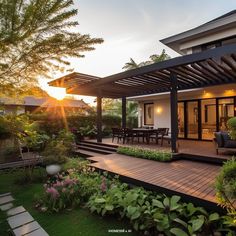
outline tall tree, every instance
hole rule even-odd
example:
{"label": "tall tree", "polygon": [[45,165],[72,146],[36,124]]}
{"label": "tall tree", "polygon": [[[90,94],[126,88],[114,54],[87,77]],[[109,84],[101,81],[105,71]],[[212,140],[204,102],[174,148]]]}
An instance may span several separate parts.
{"label": "tall tree", "polygon": [[128,70],[135,69],[141,66],[139,65],[141,64],[134,62],[136,61],[132,58],[130,58],[130,61],[126,63],[125,64],[122,69]]}
{"label": "tall tree", "polygon": [[165,51],[165,49],[163,49],[161,54],[160,55],[158,54],[154,54],[149,57],[150,60],[138,63],[136,62],[135,62],[131,57],[129,62],[125,63],[124,67],[121,69],[129,70],[134,69],[148,65],[159,62],[170,59],[171,58]]}
{"label": "tall tree", "polygon": [[73,8],[73,0],[0,0],[0,88],[4,92],[13,90],[22,89],[25,85],[34,84],[37,80],[38,75],[48,77],[50,71],[63,70],[70,65],[68,58],[73,57],[79,58],[84,56],[83,52],[94,50],[94,44],[102,43],[104,41],[100,38],[92,38],[87,34],[84,35],[79,33],[77,27],[79,23],[75,20],[78,10]]}
{"label": "tall tree", "polygon": [[159,54],[158,54],[151,55],[149,58],[151,60],[146,62],[150,64],[159,62],[170,59],[171,58],[166,52],[164,48],[159,56]]}

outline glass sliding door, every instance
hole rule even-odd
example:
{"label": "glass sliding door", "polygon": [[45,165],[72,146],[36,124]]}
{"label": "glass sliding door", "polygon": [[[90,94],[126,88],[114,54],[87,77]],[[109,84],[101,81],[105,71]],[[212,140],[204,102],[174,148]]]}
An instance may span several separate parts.
{"label": "glass sliding door", "polygon": [[219,125],[219,130],[223,131],[226,130],[227,130],[227,122],[229,118],[234,117],[234,98],[220,98],[222,99],[218,99],[218,109],[219,115],[218,119]]}
{"label": "glass sliding door", "polygon": [[198,101],[188,101],[186,105],[187,105],[187,138],[196,139],[198,139],[199,135],[198,124]]}
{"label": "glass sliding door", "polygon": [[193,139],[208,140],[213,140],[214,136],[214,132],[218,131],[223,131],[227,130],[227,122],[229,118],[234,117],[236,112],[235,107],[235,97],[227,97],[223,98],[216,98],[202,99],[190,100],[182,101],[178,102],[178,133],[179,131],[178,137],[181,138]]}
{"label": "glass sliding door", "polygon": [[201,129],[202,139],[207,140],[212,140],[214,137],[214,132],[216,132],[216,99],[204,99],[206,100],[201,100]]}
{"label": "glass sliding door", "polygon": [[185,131],[184,126],[185,122],[184,107],[184,102],[179,102],[178,105],[178,136],[182,138],[186,137],[185,136]]}

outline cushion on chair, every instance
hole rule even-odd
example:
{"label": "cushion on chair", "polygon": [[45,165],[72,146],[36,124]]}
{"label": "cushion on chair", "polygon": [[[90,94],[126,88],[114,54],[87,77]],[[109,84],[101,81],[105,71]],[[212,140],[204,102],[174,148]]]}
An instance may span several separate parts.
{"label": "cushion on chair", "polygon": [[221,132],[215,132],[215,135],[216,141],[218,145],[218,147],[223,147],[224,145],[223,137],[222,136]]}
{"label": "cushion on chair", "polygon": [[225,147],[225,145],[227,142],[228,141],[231,139],[228,132],[221,132],[221,134],[223,142],[223,147]]}
{"label": "cushion on chair", "polygon": [[224,146],[224,147],[229,148],[236,148],[236,141],[234,140],[228,140],[228,142],[227,140]]}

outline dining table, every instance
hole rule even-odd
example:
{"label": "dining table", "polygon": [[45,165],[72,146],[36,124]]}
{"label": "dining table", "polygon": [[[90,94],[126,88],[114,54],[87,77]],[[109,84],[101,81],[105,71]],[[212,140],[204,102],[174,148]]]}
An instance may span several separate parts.
{"label": "dining table", "polygon": [[153,135],[158,135],[158,129],[154,129],[140,128],[133,128],[132,130],[133,134],[137,136],[138,137],[143,137],[143,141],[146,140],[146,143],[149,144],[150,142],[150,136]]}

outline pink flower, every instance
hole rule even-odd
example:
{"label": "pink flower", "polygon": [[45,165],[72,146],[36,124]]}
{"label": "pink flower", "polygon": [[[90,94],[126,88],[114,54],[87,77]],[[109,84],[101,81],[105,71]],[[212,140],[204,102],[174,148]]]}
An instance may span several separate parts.
{"label": "pink flower", "polygon": [[62,186],[62,183],[59,181],[58,181],[52,185],[54,186],[52,187],[58,187]]}
{"label": "pink flower", "polygon": [[57,199],[60,195],[58,191],[56,191],[58,190],[53,187],[49,187],[51,188],[47,188],[46,193],[48,193],[53,199]]}
{"label": "pink flower", "polygon": [[68,186],[76,184],[76,181],[72,179],[68,178],[66,179],[65,179],[63,184],[64,186]]}
{"label": "pink flower", "polygon": [[62,191],[64,193],[68,190],[65,188],[63,188]]}
{"label": "pink flower", "polygon": [[104,177],[103,176],[102,181],[100,188],[102,192],[106,192],[107,188],[106,178]]}

